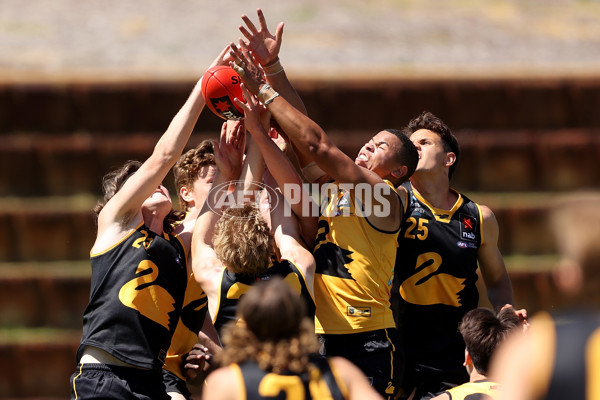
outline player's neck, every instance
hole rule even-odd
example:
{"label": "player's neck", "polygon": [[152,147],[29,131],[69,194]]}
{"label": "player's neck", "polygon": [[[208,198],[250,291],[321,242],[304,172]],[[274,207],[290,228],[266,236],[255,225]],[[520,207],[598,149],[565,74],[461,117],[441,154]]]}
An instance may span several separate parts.
{"label": "player's neck", "polygon": [[451,190],[448,178],[445,176],[440,176],[437,178],[429,176],[425,177],[418,174],[414,174],[410,181],[412,186],[428,203],[437,208],[447,210],[451,209],[457,200],[457,196],[455,191]]}
{"label": "player's neck", "polygon": [[487,376],[479,372],[474,368],[470,374],[470,382],[474,382],[483,380],[487,380],[488,378]]}

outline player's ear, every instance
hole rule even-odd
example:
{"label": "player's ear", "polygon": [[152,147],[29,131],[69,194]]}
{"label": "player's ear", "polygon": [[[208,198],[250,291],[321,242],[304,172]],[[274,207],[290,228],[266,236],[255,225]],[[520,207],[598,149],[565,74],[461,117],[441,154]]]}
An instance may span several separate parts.
{"label": "player's ear", "polygon": [[187,203],[189,203],[193,201],[192,191],[187,188],[186,186],[182,186],[179,191],[179,196]]}
{"label": "player's ear", "polygon": [[444,166],[450,167],[451,166],[456,162],[456,154],[453,152],[447,152],[444,161]]}
{"label": "player's ear", "polygon": [[391,175],[396,179],[400,179],[405,176],[408,172],[408,167],[404,165],[402,165],[397,168],[391,171]]}
{"label": "player's ear", "polygon": [[464,366],[466,367],[473,364],[469,351],[465,349],[465,359],[463,365]]}

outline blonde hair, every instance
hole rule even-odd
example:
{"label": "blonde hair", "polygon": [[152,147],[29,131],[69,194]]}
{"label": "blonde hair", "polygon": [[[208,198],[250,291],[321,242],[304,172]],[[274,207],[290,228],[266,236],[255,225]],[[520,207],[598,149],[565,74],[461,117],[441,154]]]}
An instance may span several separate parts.
{"label": "blonde hair", "polygon": [[249,202],[240,207],[232,207],[225,210],[215,227],[215,234],[213,242],[215,252],[220,261],[233,273],[254,276],[259,275],[267,269],[271,257],[274,253],[274,240],[267,223],[261,215],[257,205],[253,202]]}
{"label": "blonde hair", "polygon": [[222,340],[224,345],[223,351],[216,356],[221,365],[238,364],[247,361],[255,361],[261,369],[275,373],[281,373],[287,371],[298,374],[307,370],[310,355],[317,352],[320,345],[314,333],[314,326],[311,320],[305,316],[305,305],[297,293],[279,277],[275,277],[270,280],[258,282],[245,294],[238,305],[237,312],[238,322],[231,322],[225,326]]}

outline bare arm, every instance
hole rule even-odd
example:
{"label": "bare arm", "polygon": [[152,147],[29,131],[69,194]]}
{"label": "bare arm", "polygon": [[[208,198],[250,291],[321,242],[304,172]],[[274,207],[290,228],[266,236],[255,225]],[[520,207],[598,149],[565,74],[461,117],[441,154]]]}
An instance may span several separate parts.
{"label": "bare arm", "polygon": [[513,294],[510,279],[498,246],[498,242],[499,230],[497,221],[492,211],[487,206],[480,206],[483,221],[482,232],[482,244],[478,252],[478,260],[482,275],[486,285],[489,300],[495,308],[499,308],[507,304],[513,304]]}
{"label": "bare arm", "polygon": [[304,237],[312,241],[316,235],[317,225],[317,206],[303,187],[303,181],[290,161],[266,131],[261,117],[268,113],[253,95],[251,95],[243,84],[242,89],[246,103],[236,100],[237,104],[244,110],[246,127],[253,138],[262,155],[270,173],[283,193],[294,214],[299,217]]}
{"label": "bare arm", "polygon": [[[102,210],[98,218],[98,228],[97,241],[94,247],[106,248],[106,244],[113,244],[102,242],[102,235],[107,231],[115,232],[115,226],[119,226],[125,222],[121,229],[125,231],[138,224],[141,220],[140,209],[143,203],[155,190],[159,186],[181,154],[192,132],[196,122],[205,104],[201,91],[201,85],[197,84],[182,107],[175,116],[168,127],[155,146],[153,152],[134,175],[125,182],[123,186],[108,202]],[[225,65],[228,61],[228,48],[227,46],[215,60],[212,65]],[[132,219],[137,213],[138,217]]]}
{"label": "bare arm", "polygon": [[218,212],[223,203],[223,198],[229,191],[229,182],[238,178],[242,164],[242,157],[245,144],[245,131],[236,128],[228,134],[227,129],[227,123],[223,123],[219,144],[215,143],[215,159],[217,170],[213,184],[194,227],[191,250],[192,269],[196,280],[207,294],[209,302],[209,310],[214,316],[219,285],[220,273],[223,267],[220,261],[216,256],[212,244],[214,233],[214,227],[220,216]]}
{"label": "bare arm", "polygon": [[[379,184],[384,184],[382,178],[374,172],[359,166],[336,146],[316,123],[292,106],[286,99],[271,92],[265,85],[263,76],[254,64],[247,48],[242,43],[239,50],[232,44],[232,50],[230,54],[236,61],[230,64],[239,74],[248,90],[259,98],[266,106],[298,151],[309,159],[313,161],[326,173],[339,182],[343,182],[354,186],[365,183],[373,187]],[[394,191],[382,192],[380,196],[372,196],[373,206],[380,206],[386,208],[389,212],[384,218],[373,214],[367,218],[373,225],[382,230],[394,230],[398,228],[400,221],[399,199]]]}
{"label": "bare arm", "polygon": [[[289,212],[288,206],[284,197],[279,191],[274,191],[272,195],[278,197],[271,200],[270,218],[275,241],[280,254],[281,258],[291,261],[297,266],[304,276],[307,286],[314,296],[314,276],[316,267],[316,263],[312,253],[305,248],[301,243],[301,237],[298,220],[294,214]],[[265,182],[267,184],[273,179],[267,175]]]}
{"label": "bare arm", "polygon": [[373,388],[361,370],[349,361],[341,357],[334,357],[330,359],[334,368],[339,372],[337,376],[342,378],[348,390],[349,400],[378,400],[383,399]]}

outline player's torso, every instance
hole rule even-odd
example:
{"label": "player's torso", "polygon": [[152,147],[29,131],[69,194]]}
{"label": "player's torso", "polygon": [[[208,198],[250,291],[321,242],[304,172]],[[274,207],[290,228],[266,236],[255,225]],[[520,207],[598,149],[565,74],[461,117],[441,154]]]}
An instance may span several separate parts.
{"label": "player's torso", "polygon": [[316,243],[313,253],[316,261],[315,295],[318,306],[317,310],[316,329],[318,333],[352,333],[393,327],[393,318],[389,308],[389,299],[397,242],[397,232],[384,232],[374,227],[355,210],[355,204],[347,191],[340,190],[337,195],[330,197],[326,210],[319,219]]}
{"label": "player's torso", "polygon": [[185,252],[179,239],[175,237],[156,235],[145,226],[141,225],[119,243],[102,253],[91,255],[92,274],[90,300],[84,314],[84,329],[82,343],[99,347],[124,362],[144,368],[158,368],[162,365],[181,311],[187,280]]}
{"label": "player's torso", "polygon": [[432,355],[446,352],[449,347],[453,348],[454,358],[461,358],[464,345],[457,331],[458,324],[465,312],[478,306],[479,296],[476,285],[477,277],[477,255],[482,242],[481,229],[481,214],[478,206],[460,193],[452,210],[443,210],[434,208],[424,199],[414,192],[408,183],[408,205],[398,238],[398,248],[392,297],[392,306],[401,338],[408,343],[407,349],[416,349],[425,346]]}
{"label": "player's torso", "polygon": [[224,267],[221,277],[221,282],[219,290],[219,303],[213,319],[213,324],[221,336],[223,326],[228,322],[236,320],[235,314],[239,300],[250,288],[255,282],[268,280],[275,276],[283,278],[305,301],[307,312],[307,316],[310,318],[314,317],[315,309],[315,302],[306,284],[305,278],[295,265],[286,259],[280,262],[276,262],[263,273],[256,277],[252,277],[234,274]]}

